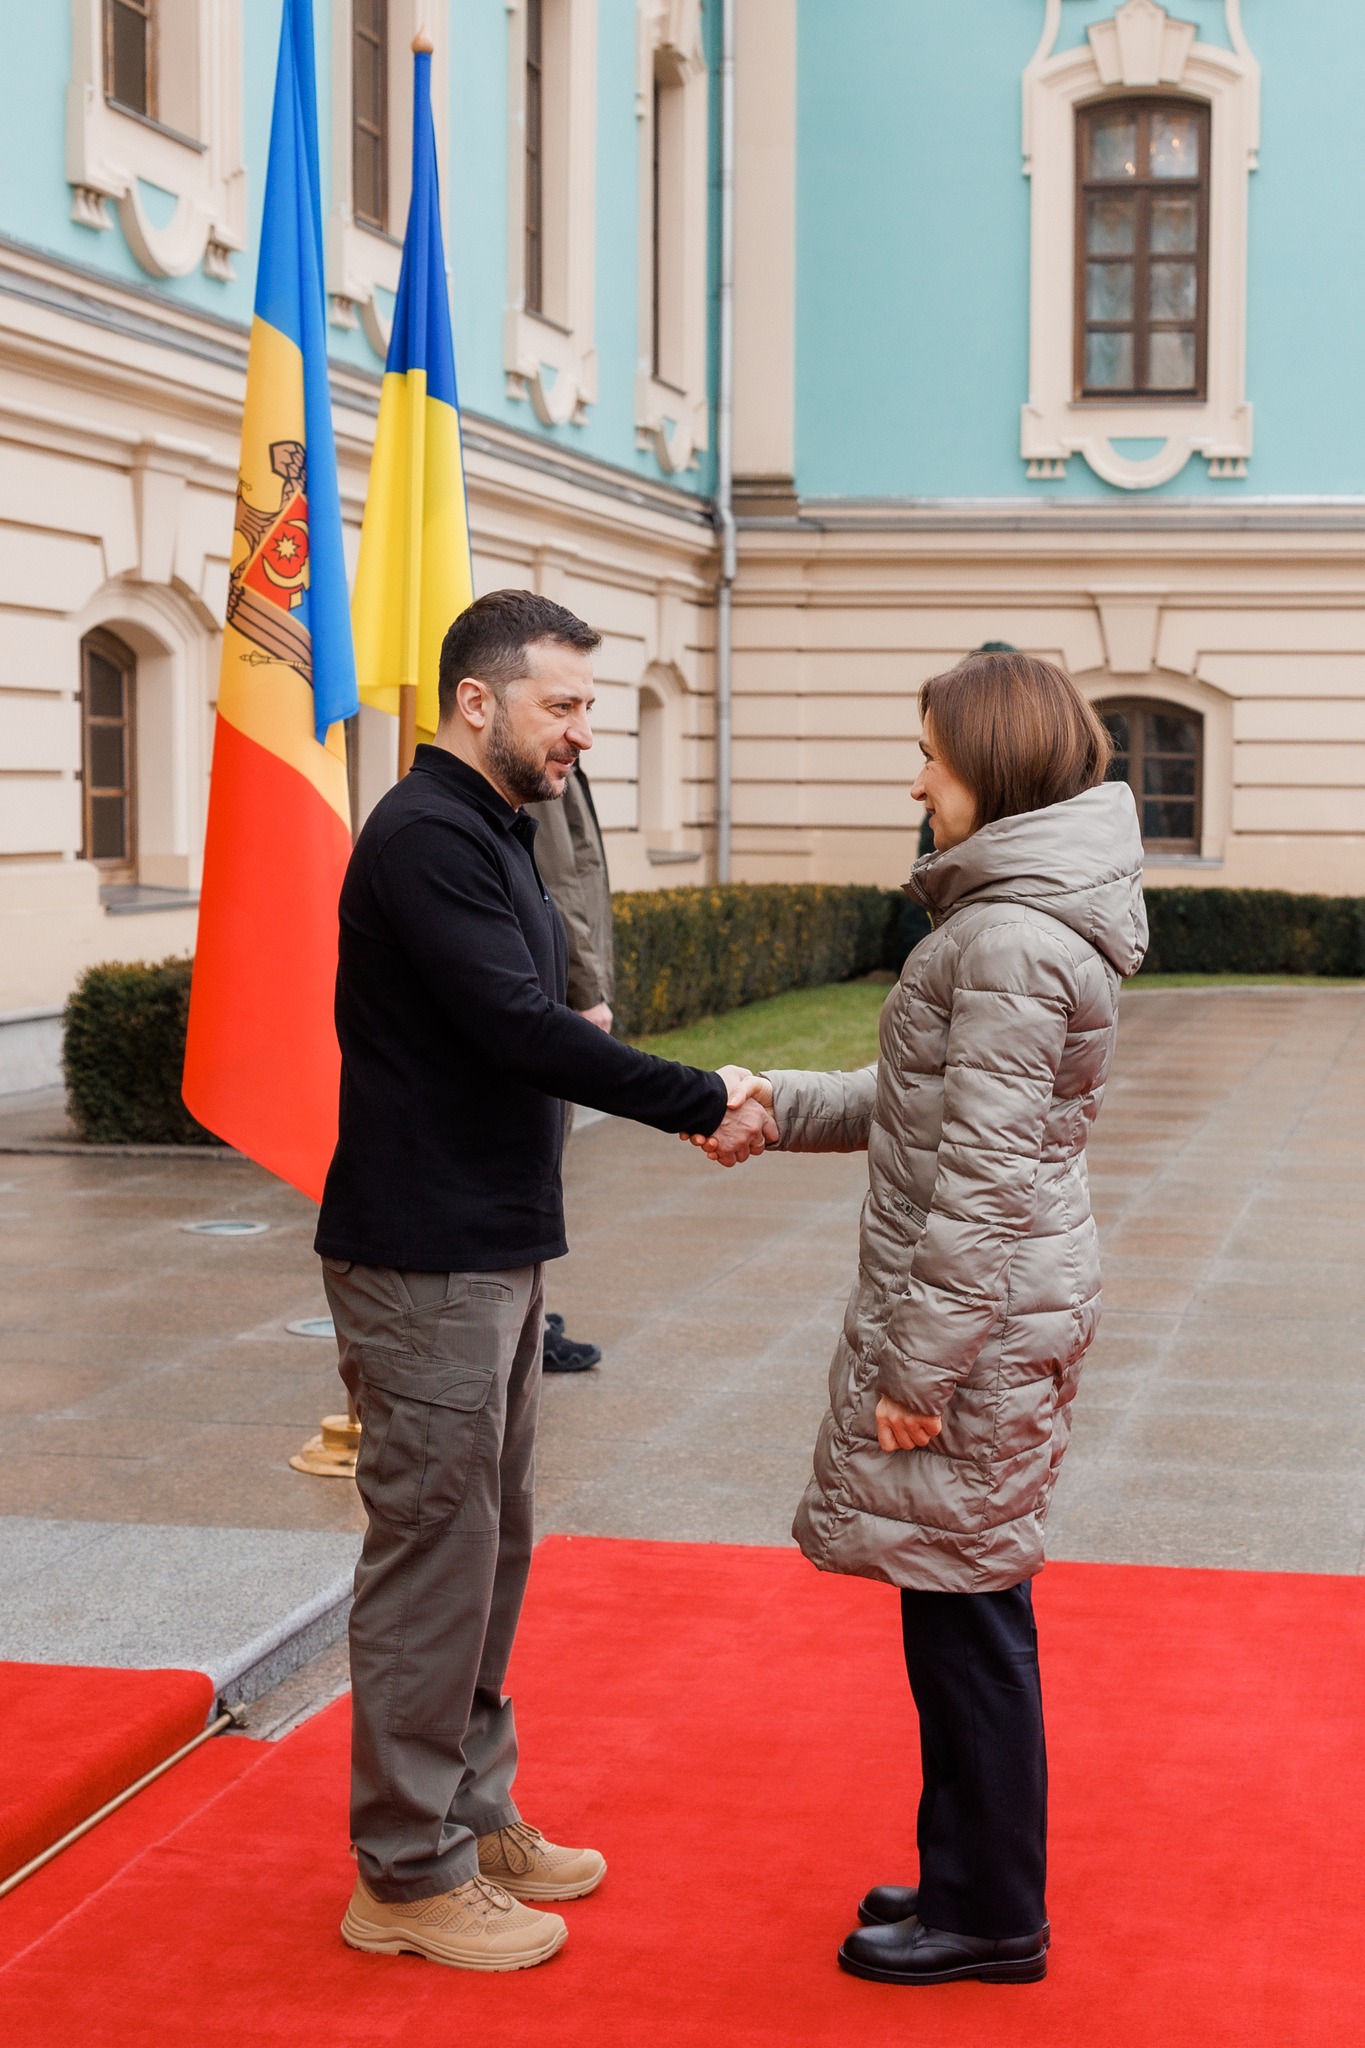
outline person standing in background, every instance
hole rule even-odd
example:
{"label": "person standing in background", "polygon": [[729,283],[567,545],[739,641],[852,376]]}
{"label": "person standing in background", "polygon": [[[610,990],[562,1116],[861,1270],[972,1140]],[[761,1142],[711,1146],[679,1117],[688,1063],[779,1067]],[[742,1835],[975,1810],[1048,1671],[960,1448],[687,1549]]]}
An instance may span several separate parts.
{"label": "person standing in background", "polygon": [[[603,840],[588,780],[580,761],[557,802],[531,803],[524,808],[539,824],[536,855],[541,877],[563,920],[568,944],[567,1003],[591,1023],[611,1033],[615,987],[611,892]],[[567,1337],[563,1316],[547,1312],[543,1346],[543,1370],[550,1372],[578,1372],[596,1367],[602,1356],[599,1346]],[[566,1140],[572,1127],[573,1105],[566,1105]]]}

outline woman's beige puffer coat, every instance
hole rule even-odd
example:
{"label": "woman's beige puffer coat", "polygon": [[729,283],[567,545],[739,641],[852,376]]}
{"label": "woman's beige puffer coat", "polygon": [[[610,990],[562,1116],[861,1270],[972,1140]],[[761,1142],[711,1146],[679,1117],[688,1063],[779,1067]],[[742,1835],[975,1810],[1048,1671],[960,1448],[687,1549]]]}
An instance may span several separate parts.
{"label": "woman's beige puffer coat", "polygon": [[[862,1211],[859,1271],[831,1368],[830,1401],[793,1534],[815,1565],[926,1590],[977,1592],[1010,1588],[1043,1564],[1043,1520],[1070,1430],[1070,1406],[1100,1312],[1100,1266],[1083,1153],[1114,1053],[1119,982],[1141,964],[1148,933],[1141,892],[1142,849],[1133,798],[1126,784],[1107,783],[1063,803],[989,824],[959,846],[917,862],[907,891],[930,909],[936,929],[913,950],[881,1013],[879,1063],[856,1074],[773,1072],[774,1112],[785,1150],[869,1150],[869,1191]],[[873,1418],[880,1392],[942,1419],[942,1432],[923,1449],[882,1453]]]}

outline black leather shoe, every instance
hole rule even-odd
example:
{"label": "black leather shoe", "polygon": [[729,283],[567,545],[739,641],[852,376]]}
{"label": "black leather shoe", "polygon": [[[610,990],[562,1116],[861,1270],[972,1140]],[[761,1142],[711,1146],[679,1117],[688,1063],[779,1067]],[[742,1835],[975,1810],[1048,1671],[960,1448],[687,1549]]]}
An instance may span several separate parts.
{"label": "black leather shoe", "polygon": [[916,1888],[896,1885],[881,1885],[870,1890],[858,1904],[858,1919],[864,1925],[888,1925],[916,1916],[918,1895]]}
{"label": "black leather shoe", "polygon": [[988,1940],[925,1927],[914,1917],[891,1924],[863,1926],[849,1935],[837,1953],[842,1969],[861,1977],[887,1983],[932,1985],[962,1980],[1025,1984],[1041,1980],[1047,1972],[1047,1947],[1044,1929],[1032,1935],[1003,1940]]}
{"label": "black leather shoe", "polygon": [[[889,1925],[918,1915],[918,1893],[915,1888],[895,1885],[881,1885],[870,1890],[858,1904],[858,1918],[863,1925]],[[1044,1948],[1050,1947],[1050,1922],[1045,1922],[1041,1932],[1041,1943]]]}
{"label": "black leather shoe", "polygon": [[602,1355],[600,1348],[589,1343],[572,1340],[562,1333],[562,1320],[559,1332],[547,1326],[543,1339],[543,1368],[545,1372],[567,1373],[587,1371],[600,1363]]}

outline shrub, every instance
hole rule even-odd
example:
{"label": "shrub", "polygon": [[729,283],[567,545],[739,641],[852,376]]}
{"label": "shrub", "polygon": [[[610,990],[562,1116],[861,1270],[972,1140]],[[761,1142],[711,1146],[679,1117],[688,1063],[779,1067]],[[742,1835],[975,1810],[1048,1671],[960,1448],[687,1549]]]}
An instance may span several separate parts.
{"label": "shrub", "polygon": [[87,1142],[208,1144],[220,1142],[191,1116],[180,1098],[192,962],[171,957],[157,964],[106,964],[88,969],[66,1004],[64,1027],[64,1065],[69,1111]]}
{"label": "shrub", "polygon": [[1152,888],[1145,892],[1152,938],[1143,971],[1154,973],[1308,974],[1329,977],[1365,976],[1365,898],[1301,895],[1285,891],[1181,888]]}
{"label": "shrub", "polygon": [[787,990],[845,980],[877,968],[901,965],[896,953],[905,901],[900,892],[859,885],[799,884],[745,884],[618,893],[613,897],[618,1029],[630,1036],[666,1031]]}

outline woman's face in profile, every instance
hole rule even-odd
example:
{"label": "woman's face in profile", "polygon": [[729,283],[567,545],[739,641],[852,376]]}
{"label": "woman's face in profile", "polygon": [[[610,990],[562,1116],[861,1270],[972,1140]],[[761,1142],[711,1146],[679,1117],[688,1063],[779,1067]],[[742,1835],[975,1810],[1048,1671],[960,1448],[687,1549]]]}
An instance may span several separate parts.
{"label": "woman's face in profile", "polygon": [[911,797],[923,805],[930,819],[936,851],[944,851],[961,843],[976,830],[976,797],[969,787],[961,781],[935,748],[932,726],[927,721],[919,742],[924,764],[912,787]]}

